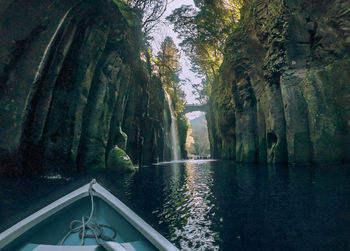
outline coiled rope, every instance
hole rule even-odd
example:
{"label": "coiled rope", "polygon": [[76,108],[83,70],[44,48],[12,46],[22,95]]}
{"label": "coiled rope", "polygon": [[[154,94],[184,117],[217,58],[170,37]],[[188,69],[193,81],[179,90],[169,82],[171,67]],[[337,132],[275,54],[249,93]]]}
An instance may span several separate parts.
{"label": "coiled rope", "polygon": [[[107,225],[101,224],[94,220],[92,218],[94,211],[94,203],[93,190],[92,188],[93,184],[96,184],[96,180],[94,178],[89,185],[89,193],[91,201],[91,210],[90,217],[82,216],[82,220],[75,220],[71,221],[70,225],[70,229],[60,242],[60,245],[63,245],[66,240],[70,235],[74,233],[78,233],[81,240],[81,245],[84,245],[85,241],[85,238],[95,238],[96,242],[101,245],[100,239],[107,241],[113,241],[116,236],[116,230],[111,227]],[[113,231],[113,235],[111,237],[103,234],[103,228],[107,228]],[[90,230],[93,233],[91,234],[86,233]]]}

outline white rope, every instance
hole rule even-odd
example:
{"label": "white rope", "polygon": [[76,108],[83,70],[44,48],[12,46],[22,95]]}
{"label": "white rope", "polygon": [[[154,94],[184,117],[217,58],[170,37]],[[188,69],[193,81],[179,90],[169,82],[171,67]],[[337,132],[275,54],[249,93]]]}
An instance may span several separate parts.
{"label": "white rope", "polygon": [[[116,234],[116,232],[111,226],[100,224],[96,221],[92,220],[92,218],[94,211],[94,203],[93,190],[92,188],[93,184],[96,184],[96,180],[94,179],[90,182],[89,187],[89,193],[91,201],[91,210],[90,215],[89,217],[83,216],[81,221],[77,220],[75,220],[71,221],[70,225],[70,229],[66,235],[63,238],[60,243],[60,245],[63,245],[66,240],[71,234],[75,233],[79,233],[79,237],[81,238],[81,245],[85,245],[85,238],[95,238],[96,242],[100,245],[101,245],[100,239],[107,241],[111,241],[115,238]],[[113,231],[113,235],[112,237],[104,235],[103,232],[103,227],[111,229]],[[86,234],[89,229],[93,234]],[[79,225],[75,227],[74,224],[79,224]],[[87,219],[86,221],[84,220]]]}

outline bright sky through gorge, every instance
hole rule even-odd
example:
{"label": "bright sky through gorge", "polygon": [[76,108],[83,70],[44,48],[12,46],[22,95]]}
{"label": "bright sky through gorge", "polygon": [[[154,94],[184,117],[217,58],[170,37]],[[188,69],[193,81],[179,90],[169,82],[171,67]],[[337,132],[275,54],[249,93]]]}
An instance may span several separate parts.
{"label": "bright sky through gorge", "polygon": [[[160,25],[158,29],[155,30],[153,35],[155,39],[152,41],[152,45],[153,55],[157,55],[160,47],[161,42],[168,36],[172,37],[177,47],[180,52],[180,56],[181,56],[180,60],[182,71],[180,75],[181,79],[186,79],[186,78],[190,80],[190,82],[186,81],[182,88],[186,95],[186,102],[189,104],[198,103],[195,96],[192,93],[193,89],[191,83],[199,83],[202,81],[190,70],[191,66],[190,63],[186,55],[181,49],[179,45],[181,41],[177,36],[177,35],[173,30],[171,24],[165,20],[167,16],[171,14],[173,10],[182,6],[183,5],[194,5],[193,0],[169,0],[169,3],[167,9],[162,18],[164,24]],[[194,112],[187,114],[188,118],[192,119],[199,116],[203,112]]]}

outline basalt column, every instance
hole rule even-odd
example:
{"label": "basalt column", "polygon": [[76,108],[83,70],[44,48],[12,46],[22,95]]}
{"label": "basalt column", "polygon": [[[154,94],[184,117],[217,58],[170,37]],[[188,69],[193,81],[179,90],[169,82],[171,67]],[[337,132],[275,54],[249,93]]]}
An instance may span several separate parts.
{"label": "basalt column", "polygon": [[208,116],[209,130],[212,152],[215,157],[228,158],[243,162],[266,162],[270,163],[289,162],[325,162],[348,161],[350,157],[349,153],[350,89],[350,32],[348,28],[350,24],[349,1],[340,0],[326,1],[260,1],[246,1],[241,11],[242,16],[236,28],[227,41],[223,64],[214,82],[209,102],[211,106]]}

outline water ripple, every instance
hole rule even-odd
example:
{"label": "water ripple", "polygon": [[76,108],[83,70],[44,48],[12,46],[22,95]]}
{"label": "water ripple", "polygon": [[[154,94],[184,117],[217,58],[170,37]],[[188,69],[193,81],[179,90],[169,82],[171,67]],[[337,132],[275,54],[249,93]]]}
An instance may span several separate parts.
{"label": "water ripple", "polygon": [[350,213],[350,168],[342,166],[315,168],[311,166],[287,167],[244,165],[231,162],[200,162],[184,161],[173,163],[165,163],[140,169],[135,176],[121,184],[120,188],[125,190],[125,195],[135,211],[158,231],[182,250],[327,250],[347,250],[350,245]]}
{"label": "water ripple", "polygon": [[212,222],[208,217],[211,210],[215,205],[212,200],[213,194],[212,196],[211,187],[213,183],[212,173],[206,169],[204,170],[190,162],[185,162],[185,178],[183,184],[177,183],[172,183],[171,188],[167,187],[163,190],[171,190],[162,206],[158,208],[154,211],[159,219],[161,219],[159,223],[164,223],[170,226],[170,239],[179,245],[182,250],[218,250],[219,248],[215,240],[216,233],[211,228]]}

